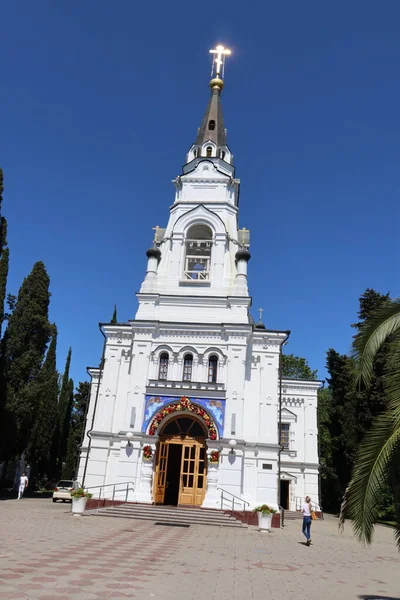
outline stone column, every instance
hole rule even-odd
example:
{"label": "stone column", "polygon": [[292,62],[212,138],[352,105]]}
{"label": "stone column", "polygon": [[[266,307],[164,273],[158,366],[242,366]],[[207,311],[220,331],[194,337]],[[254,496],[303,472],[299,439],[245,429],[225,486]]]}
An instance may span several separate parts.
{"label": "stone column", "polygon": [[[139,460],[141,464],[141,468],[137,471],[140,473],[140,477],[137,482],[136,493],[136,500],[139,502],[153,503],[152,491],[154,481],[153,479],[153,475],[155,471],[156,449],[156,443],[154,442],[150,443],[145,442],[141,443]],[[143,447],[148,445],[152,448],[153,454],[151,460],[146,460],[143,455]]]}
{"label": "stone column", "polygon": [[216,448],[208,448],[207,453],[208,458],[207,481],[207,485],[205,497],[202,506],[206,508],[220,508],[220,497],[217,490],[219,479],[219,463],[211,463],[209,458],[211,451],[216,450]]}

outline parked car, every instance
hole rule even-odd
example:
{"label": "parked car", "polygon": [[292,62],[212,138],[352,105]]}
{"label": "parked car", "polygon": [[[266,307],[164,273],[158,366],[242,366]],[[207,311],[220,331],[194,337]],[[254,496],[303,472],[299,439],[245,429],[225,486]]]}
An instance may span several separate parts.
{"label": "parked car", "polygon": [[81,486],[79,482],[71,480],[60,480],[54,489],[52,501],[55,502],[59,499],[64,502],[67,500],[72,502],[71,493],[74,489],[79,489]]}

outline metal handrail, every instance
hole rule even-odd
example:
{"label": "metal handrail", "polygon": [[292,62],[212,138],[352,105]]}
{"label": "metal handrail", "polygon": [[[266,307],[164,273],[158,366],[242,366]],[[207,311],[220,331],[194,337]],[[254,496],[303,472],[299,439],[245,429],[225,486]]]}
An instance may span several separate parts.
{"label": "metal handrail", "polygon": [[[111,505],[113,508],[115,498],[116,486],[126,486],[125,502],[127,502],[130,486],[133,492],[134,490],[134,483],[131,481],[127,482],[119,482],[112,484],[102,484],[104,485],[86,487],[84,488],[86,491],[95,489],[99,489],[99,495],[98,499],[97,512],[100,508],[101,496],[101,489],[109,487],[113,487],[113,492],[111,501]],[[103,500],[109,500],[104,496]],[[123,490],[116,490],[118,491],[125,491]]]}
{"label": "metal handrail", "polygon": [[279,510],[281,514],[281,526],[283,529],[284,525],[284,519],[285,509],[281,506],[279,506]]}
{"label": "metal handrail", "polygon": [[[223,510],[224,494],[224,493],[227,494],[232,497],[232,512],[235,512],[235,499],[238,500],[243,503],[243,508],[242,512],[243,516],[243,522],[245,519],[245,505],[250,506],[250,503],[239,497],[224,489],[220,487],[217,487],[217,490],[219,490],[222,492],[221,497],[221,510]],[[229,501],[231,499],[227,498],[225,498]]]}

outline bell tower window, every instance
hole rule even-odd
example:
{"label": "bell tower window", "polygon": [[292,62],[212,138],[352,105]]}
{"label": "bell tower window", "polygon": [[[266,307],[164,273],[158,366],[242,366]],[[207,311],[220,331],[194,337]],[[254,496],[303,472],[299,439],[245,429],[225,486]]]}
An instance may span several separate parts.
{"label": "bell tower window", "polygon": [[209,123],[208,129],[212,131],[215,130],[215,120],[210,120]]}
{"label": "bell tower window", "polygon": [[217,381],[218,360],[218,356],[213,355],[209,358],[208,367],[208,383],[216,383]]}
{"label": "bell tower window", "polygon": [[189,383],[192,379],[193,354],[186,354],[184,358],[183,373],[183,381],[189,381]]}
{"label": "bell tower window", "polygon": [[212,147],[210,146],[209,145],[206,149],[206,156],[208,157],[212,157]]}
{"label": "bell tower window", "polygon": [[168,370],[169,357],[168,353],[165,352],[160,355],[159,364],[159,374],[158,379],[161,380],[167,380]]}
{"label": "bell tower window", "polygon": [[198,282],[203,281],[208,281],[210,278],[211,258],[212,238],[212,231],[205,225],[194,225],[189,230],[187,234],[185,252],[184,275],[184,279]]}

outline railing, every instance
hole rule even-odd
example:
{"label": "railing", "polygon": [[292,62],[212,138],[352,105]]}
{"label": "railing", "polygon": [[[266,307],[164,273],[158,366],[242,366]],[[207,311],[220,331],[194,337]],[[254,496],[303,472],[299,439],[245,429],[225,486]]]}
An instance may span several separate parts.
{"label": "railing", "polygon": [[[295,510],[297,511],[301,511],[303,507],[305,500],[303,497],[295,497]],[[314,511],[317,511],[321,513],[321,519],[325,518],[324,517],[323,514],[323,510],[321,506],[316,503],[312,501],[311,502],[311,506]]]}
{"label": "railing", "polygon": [[[221,510],[224,510],[224,499],[231,503],[231,507],[232,512],[242,512],[243,521],[245,521],[246,516],[245,515],[246,509],[246,505],[250,507],[250,503],[237,496],[227,491],[220,487],[216,489],[221,491]],[[235,501],[236,499],[236,504],[240,503],[244,504],[242,510],[235,510]],[[232,499],[226,497],[226,495],[230,496]]]}
{"label": "railing", "polygon": [[[116,500],[115,498],[115,494],[120,492],[125,495],[125,502],[127,502],[128,496],[130,490],[134,491],[134,485],[132,481],[127,482],[120,482],[113,484],[107,484],[96,486],[85,487],[85,491],[89,491],[97,489],[99,490],[99,497],[94,499],[98,499],[97,512],[100,508],[100,504],[101,500],[105,501],[107,500],[111,502],[110,506],[114,506],[114,501],[122,502],[119,496]],[[107,496],[105,492],[105,488],[112,488],[112,495],[111,499]],[[119,486],[123,486],[121,490],[115,489]],[[102,490],[104,490],[102,499]]]}

